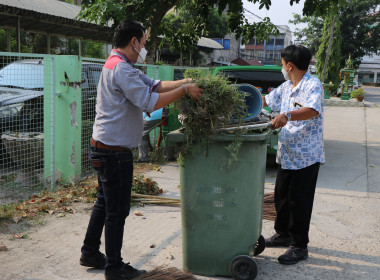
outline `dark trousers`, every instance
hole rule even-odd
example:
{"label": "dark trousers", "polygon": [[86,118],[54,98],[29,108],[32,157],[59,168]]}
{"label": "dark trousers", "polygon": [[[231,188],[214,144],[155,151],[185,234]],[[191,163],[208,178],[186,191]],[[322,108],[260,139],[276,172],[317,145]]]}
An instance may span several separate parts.
{"label": "dark trousers", "polygon": [[97,149],[91,146],[90,149],[90,158],[98,174],[98,186],[97,200],[93,208],[87,231],[85,237],[84,243],[81,250],[82,254],[90,256],[99,251],[101,235],[104,227],[105,239],[105,250],[107,258],[106,268],[107,270],[118,267],[122,264],[121,251],[123,238],[125,219],[129,215],[131,199],[131,191],[133,176],[133,157],[132,152],[128,151],[124,152],[115,152]]}
{"label": "dark trousers", "polygon": [[315,190],[320,163],[316,163],[300,170],[293,170],[281,169],[281,166],[279,167],[276,180],[275,189],[275,206],[277,214],[274,227],[276,232],[281,236],[291,238],[291,245],[302,248],[306,248],[309,241],[308,235],[313,205]]}

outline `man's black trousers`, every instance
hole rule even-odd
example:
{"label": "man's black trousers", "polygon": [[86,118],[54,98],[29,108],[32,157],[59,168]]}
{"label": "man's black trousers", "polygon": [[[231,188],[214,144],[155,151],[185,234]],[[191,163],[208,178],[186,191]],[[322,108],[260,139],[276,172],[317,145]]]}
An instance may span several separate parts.
{"label": "man's black trousers", "polygon": [[106,270],[110,270],[121,267],[122,263],[121,251],[123,239],[125,220],[129,214],[131,201],[131,192],[133,176],[133,155],[131,151],[121,152],[103,150],[90,146],[90,158],[98,174],[98,188],[97,199],[92,211],[84,242],[81,251],[84,255],[90,256],[99,251],[101,237],[104,226],[105,240],[105,250],[107,258],[106,265]]}
{"label": "man's black trousers", "polygon": [[309,241],[308,235],[316,185],[320,164],[318,161],[317,163],[302,169],[295,170],[281,169],[281,166],[279,167],[276,180],[275,189],[275,206],[277,214],[274,227],[277,233],[283,237],[290,237],[291,241],[291,245],[302,248],[306,248]]}

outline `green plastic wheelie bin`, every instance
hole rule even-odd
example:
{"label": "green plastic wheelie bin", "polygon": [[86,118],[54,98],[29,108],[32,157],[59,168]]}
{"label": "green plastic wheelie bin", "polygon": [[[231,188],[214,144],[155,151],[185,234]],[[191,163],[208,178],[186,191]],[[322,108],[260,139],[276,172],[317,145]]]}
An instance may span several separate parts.
{"label": "green plastic wheelie bin", "polygon": [[[265,249],[265,239],[261,236],[267,145],[268,134],[242,135],[243,142],[237,155],[237,161],[226,167],[229,155],[226,148],[234,139],[233,135],[214,136],[212,143],[207,146],[206,150],[201,148],[192,155],[186,156],[180,166],[180,179],[182,232],[183,268],[196,274],[208,276],[231,276],[237,280],[243,279],[248,280],[254,279],[257,274],[257,266],[252,256],[257,255]],[[186,140],[183,134],[176,131],[168,134],[168,141],[181,143]]]}

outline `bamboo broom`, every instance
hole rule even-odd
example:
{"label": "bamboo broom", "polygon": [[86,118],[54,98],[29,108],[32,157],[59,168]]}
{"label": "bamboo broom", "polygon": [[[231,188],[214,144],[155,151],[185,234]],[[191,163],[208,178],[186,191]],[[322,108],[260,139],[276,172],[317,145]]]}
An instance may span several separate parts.
{"label": "bamboo broom", "polygon": [[146,280],[196,280],[196,279],[191,273],[183,271],[177,268],[171,267],[166,267],[160,266],[145,274],[138,276],[140,277],[134,278],[137,280],[145,279]]}
{"label": "bamboo broom", "polygon": [[[133,193],[132,196],[132,201],[135,202],[146,204],[164,205],[173,206],[180,206],[180,199],[164,197],[162,197],[155,195],[149,195],[137,194]],[[263,217],[263,219],[274,221],[276,217],[276,214],[274,202],[274,193],[266,193],[268,194],[264,194]]]}

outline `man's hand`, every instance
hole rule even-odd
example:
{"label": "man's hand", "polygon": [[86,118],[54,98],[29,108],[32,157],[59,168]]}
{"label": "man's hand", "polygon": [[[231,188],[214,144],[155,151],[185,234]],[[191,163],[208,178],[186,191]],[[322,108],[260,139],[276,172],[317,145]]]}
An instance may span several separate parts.
{"label": "man's hand", "polygon": [[201,92],[202,94],[203,89],[201,89],[198,87],[193,83],[191,84],[186,84],[185,86],[187,89],[187,94],[192,97],[193,100],[199,100],[202,95]]}
{"label": "man's hand", "polygon": [[282,127],[283,127],[287,124],[288,120],[288,119],[285,114],[286,113],[283,113],[279,115],[278,116],[270,122],[272,122],[272,128],[275,129]]}
{"label": "man's hand", "polygon": [[193,82],[193,79],[191,78],[186,78],[182,80],[183,84],[185,84]]}

